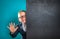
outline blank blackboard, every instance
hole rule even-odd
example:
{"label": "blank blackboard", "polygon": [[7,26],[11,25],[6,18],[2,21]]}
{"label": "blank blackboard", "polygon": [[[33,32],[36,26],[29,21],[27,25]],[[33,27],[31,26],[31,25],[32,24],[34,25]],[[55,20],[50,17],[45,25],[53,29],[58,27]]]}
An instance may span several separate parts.
{"label": "blank blackboard", "polygon": [[52,39],[57,38],[55,39],[60,38],[60,18],[59,20],[60,16],[60,2],[59,4],[60,1],[58,0],[27,0],[27,39],[41,39],[39,38],[44,39],[42,38],[47,39]]}

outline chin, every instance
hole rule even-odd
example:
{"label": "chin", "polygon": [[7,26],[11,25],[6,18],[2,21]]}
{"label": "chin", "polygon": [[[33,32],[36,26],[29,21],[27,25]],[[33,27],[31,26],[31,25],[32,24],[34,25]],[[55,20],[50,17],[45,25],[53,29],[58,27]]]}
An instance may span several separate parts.
{"label": "chin", "polygon": [[22,22],[25,23],[26,23],[26,21]]}

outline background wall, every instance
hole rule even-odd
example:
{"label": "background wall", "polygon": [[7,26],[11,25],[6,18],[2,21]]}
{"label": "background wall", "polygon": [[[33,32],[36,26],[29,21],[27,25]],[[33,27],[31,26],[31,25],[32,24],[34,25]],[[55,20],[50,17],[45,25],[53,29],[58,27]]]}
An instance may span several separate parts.
{"label": "background wall", "polygon": [[21,39],[21,37],[22,37],[19,33],[16,38],[12,38],[9,34],[9,29],[8,31],[7,25],[8,27],[10,22],[16,22],[14,23],[18,24],[18,16],[17,18],[18,11],[22,10],[26,10],[26,0],[0,0],[0,39]]}
{"label": "background wall", "polygon": [[60,1],[58,0],[27,0],[27,27],[28,25],[27,30],[27,38],[30,39],[44,39],[42,38],[47,39],[55,39],[53,38],[57,39],[60,38]]}

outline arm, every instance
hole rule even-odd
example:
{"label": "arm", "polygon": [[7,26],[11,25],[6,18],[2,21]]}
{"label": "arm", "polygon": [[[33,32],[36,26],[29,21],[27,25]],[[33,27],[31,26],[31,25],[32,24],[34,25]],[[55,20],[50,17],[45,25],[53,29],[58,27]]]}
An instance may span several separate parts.
{"label": "arm", "polygon": [[21,29],[20,30],[20,34],[22,35],[23,39],[26,39],[26,32]]}
{"label": "arm", "polygon": [[14,27],[15,26],[15,22],[14,24],[12,23],[8,25],[11,26],[7,28],[10,30],[10,34],[13,38],[17,36],[18,32],[18,28],[19,30],[18,26]]}
{"label": "arm", "polygon": [[10,32],[10,34],[14,39],[16,37],[18,33],[18,28],[14,33]]}

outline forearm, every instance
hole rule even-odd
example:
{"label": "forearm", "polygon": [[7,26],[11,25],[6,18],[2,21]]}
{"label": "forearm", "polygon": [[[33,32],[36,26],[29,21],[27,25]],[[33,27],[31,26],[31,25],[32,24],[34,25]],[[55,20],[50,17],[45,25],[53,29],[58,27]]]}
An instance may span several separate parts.
{"label": "forearm", "polygon": [[13,38],[17,36],[18,32],[18,30],[14,31],[16,32],[10,32],[10,34]]}

